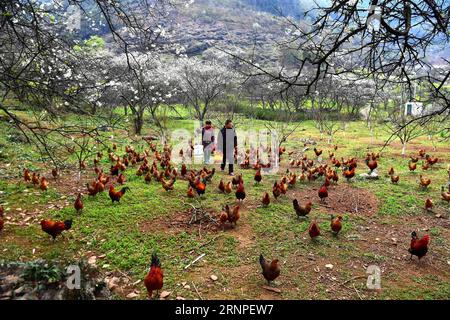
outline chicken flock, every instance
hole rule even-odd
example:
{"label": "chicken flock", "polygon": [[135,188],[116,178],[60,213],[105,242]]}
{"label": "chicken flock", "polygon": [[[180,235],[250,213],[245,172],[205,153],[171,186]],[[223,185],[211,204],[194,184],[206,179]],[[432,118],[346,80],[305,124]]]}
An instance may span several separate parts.
{"label": "chicken flock", "polygon": [[[133,192],[125,184],[127,179],[124,173],[137,165],[135,175],[142,178],[144,183],[158,182],[165,192],[171,192],[178,181],[187,181],[186,198],[203,197],[211,186],[216,170],[204,167],[199,170],[188,169],[184,161],[180,168],[175,167],[171,160],[172,151],[170,146],[164,145],[162,150],[158,150],[156,144],[150,141],[149,148],[142,153],[136,152],[132,146],[127,145],[123,157],[116,155],[118,145],[114,144],[108,151],[108,157],[111,165],[107,174],[98,166],[104,154],[98,151],[94,160],[95,179],[90,183],[86,183],[86,194],[90,197],[95,197],[109,188],[108,194],[112,205],[121,202],[128,192]],[[293,151],[288,154],[293,158],[288,162],[289,167],[283,175],[273,183],[271,191],[264,192],[261,199],[261,207],[266,207],[287,194],[289,189],[293,189],[298,182],[322,181],[317,194],[320,203],[326,203],[330,190],[330,185],[338,183],[340,175],[349,183],[355,176],[359,164],[357,158],[339,159],[335,155],[339,147],[335,146],[328,154],[330,161],[322,161],[322,150],[313,148],[317,159],[311,159],[305,154],[295,157]],[[234,175],[230,181],[220,180],[217,186],[218,192],[228,194],[235,193],[236,205],[226,204],[217,215],[217,223],[232,228],[236,227],[241,216],[240,210],[247,196],[243,175]],[[162,264],[156,253],[152,253],[149,270],[144,280],[144,284],[150,297],[163,287],[163,275]],[[73,220],[57,221],[47,219],[41,221],[41,229],[55,241],[58,236],[63,236],[63,232],[72,229]],[[412,257],[417,256],[419,260],[427,254],[431,236],[427,234],[419,237],[416,231],[412,231],[410,245],[408,250]],[[270,163],[264,164],[259,160],[259,149],[256,153],[256,162],[252,165],[250,161],[250,150],[246,150],[244,161],[240,166],[242,170],[254,168],[254,184],[260,184],[264,178],[261,171],[270,168]],[[263,276],[268,283],[274,281],[281,273],[278,259],[267,261],[261,253],[259,260]],[[410,157],[407,168],[414,172],[420,159],[424,172],[440,160],[429,155],[423,150],[419,150],[418,154]],[[28,169],[23,169],[23,180],[46,192],[51,184],[45,177]],[[313,210],[312,201],[301,203],[296,199],[292,199],[293,213],[300,219],[307,219]],[[342,215],[330,215],[330,231],[337,237],[345,223]],[[380,153],[367,153],[364,161],[371,174],[377,169]],[[317,219],[313,218],[307,232],[313,241],[322,235]],[[77,193],[73,207],[78,214],[82,214],[84,207],[82,193]],[[397,184],[401,178],[392,166],[387,173],[392,184]],[[420,173],[417,187],[427,189],[432,181]],[[445,186],[440,187],[442,201],[450,202],[450,184],[447,191]],[[0,233],[5,226],[4,209],[0,205]],[[433,210],[433,201],[427,197],[423,210]],[[57,169],[52,169],[53,179],[57,180],[60,175]],[[279,148],[280,157],[287,152],[285,148]],[[450,180],[450,165],[446,170]],[[181,150],[179,156],[184,156]],[[301,170],[296,173],[296,168]]]}

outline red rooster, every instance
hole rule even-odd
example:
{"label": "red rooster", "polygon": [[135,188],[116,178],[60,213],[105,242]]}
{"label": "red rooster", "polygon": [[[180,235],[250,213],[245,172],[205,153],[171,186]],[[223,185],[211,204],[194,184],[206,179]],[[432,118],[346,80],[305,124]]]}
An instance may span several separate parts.
{"label": "red rooster", "polygon": [[318,226],[316,221],[313,221],[310,226],[308,231],[311,238],[314,239],[320,235],[320,230]]}
{"label": "red rooster", "polygon": [[63,222],[61,221],[46,220],[42,220],[40,224],[43,231],[52,236],[54,242],[58,235],[62,235],[62,231],[70,230],[72,226],[72,220],[67,220]]}
{"label": "red rooster", "polygon": [[77,197],[74,204],[74,207],[78,214],[79,213],[83,210],[84,206],[82,200],[82,198],[81,193],[78,193]]}
{"label": "red rooster", "polygon": [[412,259],[413,255],[417,256],[419,260],[424,256],[425,256],[428,251],[428,245],[430,241],[430,238],[428,234],[424,236],[419,240],[416,232],[414,230],[411,234],[411,240],[410,247],[408,250],[411,255],[410,260]]}
{"label": "red rooster", "polygon": [[324,185],[322,185],[318,192],[318,195],[321,200],[319,201],[324,202],[324,198],[325,200],[328,196],[328,194],[327,187]]}
{"label": "red rooster", "polygon": [[334,233],[337,236],[340,231],[342,228],[342,224],[341,222],[343,218],[340,214],[339,216],[335,218],[332,215],[331,218],[331,229]]}
{"label": "red rooster", "polygon": [[240,182],[237,189],[235,194],[238,201],[243,201],[245,199],[246,195],[246,193],[244,188],[243,183],[241,180]]}
{"label": "red rooster", "polygon": [[151,298],[154,290],[159,291],[163,286],[163,270],[162,270],[160,261],[155,252],[152,255],[150,269],[144,280],[144,284],[147,290],[149,297]]}
{"label": "red rooster", "polygon": [[125,193],[130,190],[129,187],[124,187],[119,191],[115,191],[113,185],[110,185],[109,192],[109,196],[111,199],[113,204],[115,202],[120,202],[120,200]]}

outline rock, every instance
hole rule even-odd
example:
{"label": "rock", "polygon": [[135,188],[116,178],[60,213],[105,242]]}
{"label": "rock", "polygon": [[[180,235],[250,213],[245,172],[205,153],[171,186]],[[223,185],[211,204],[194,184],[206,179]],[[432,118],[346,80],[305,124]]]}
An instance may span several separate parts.
{"label": "rock", "polygon": [[186,282],[181,282],[181,285],[184,286],[188,283]]}
{"label": "rock", "polygon": [[189,285],[185,285],[184,288],[184,289],[189,290],[191,289]]}
{"label": "rock", "polygon": [[216,275],[212,275],[210,276],[211,280],[216,281],[218,280],[218,277]]}
{"label": "rock", "polygon": [[14,275],[10,275],[6,276],[3,280],[4,284],[14,284],[20,281],[22,279],[18,276]]}
{"label": "rock", "polygon": [[96,264],[97,257],[95,256],[91,256],[90,258],[89,256],[88,263],[89,265],[93,266],[97,265]]}
{"label": "rock", "polygon": [[129,299],[133,299],[139,296],[140,295],[135,292],[132,292],[130,293],[125,297]]}
{"label": "rock", "polygon": [[138,284],[143,280],[140,279],[138,280],[131,284],[134,286]]}
{"label": "rock", "polygon": [[330,270],[332,270],[334,266],[331,264],[326,264],[325,267]]}
{"label": "rock", "polygon": [[23,294],[25,289],[24,286],[22,286],[14,290],[14,294],[16,295],[20,295]]}
{"label": "rock", "polygon": [[275,292],[277,293],[281,293],[282,291],[280,289],[272,287],[267,286],[263,286],[263,288],[269,291]]}
{"label": "rock", "polygon": [[164,298],[163,299],[168,297],[169,295],[170,297],[171,292],[169,291],[162,291],[160,295],[160,298]]}
{"label": "rock", "polygon": [[109,290],[113,291],[117,289],[118,288],[118,284],[120,280],[118,277],[113,277],[111,278],[107,278],[105,279],[105,283],[106,283],[109,289]]}
{"label": "rock", "polygon": [[440,214],[436,214],[435,216],[436,218],[440,218],[443,216]]}

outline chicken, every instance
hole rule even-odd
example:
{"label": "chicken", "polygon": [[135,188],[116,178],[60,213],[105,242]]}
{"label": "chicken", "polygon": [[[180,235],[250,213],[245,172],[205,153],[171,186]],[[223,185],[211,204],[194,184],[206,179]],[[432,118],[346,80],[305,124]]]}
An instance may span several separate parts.
{"label": "chicken", "polygon": [[450,192],[445,191],[445,187],[443,185],[441,188],[441,195],[443,200],[448,202],[450,202]]}
{"label": "chicken", "polygon": [[194,192],[192,187],[189,187],[187,191],[187,197],[190,198],[194,198],[195,196]]}
{"label": "chicken", "polygon": [[431,199],[427,198],[425,202],[425,209],[426,211],[430,211],[433,207],[433,203]]}
{"label": "chicken", "polygon": [[239,184],[237,189],[235,193],[237,201],[243,201],[245,199],[246,195],[245,189],[244,188],[242,180]]}
{"label": "chicken", "polygon": [[84,206],[82,201],[82,197],[81,193],[78,193],[77,197],[74,203],[74,207],[78,214],[79,213],[83,210]]}
{"label": "chicken", "polygon": [[424,149],[420,149],[418,152],[419,156],[423,158],[424,157],[426,153]]}
{"label": "chicken", "polygon": [[388,172],[388,175],[391,176],[395,173],[395,171],[393,167],[391,167]]}
{"label": "chicken", "polygon": [[225,191],[225,183],[224,185],[223,179],[221,179],[219,185],[218,184],[218,188],[223,194]]}
{"label": "chicken", "polygon": [[257,171],[254,178],[255,182],[255,183],[259,184],[262,180],[261,170],[260,169],[258,170]]}
{"label": "chicken", "polygon": [[126,179],[123,173],[120,173],[117,179],[117,183],[122,184],[126,181]]}
{"label": "chicken", "polygon": [[331,216],[331,229],[336,236],[337,236],[340,231],[341,231],[342,227],[342,219],[343,219],[341,215],[340,215],[335,218],[333,217],[335,216]]}
{"label": "chicken", "polygon": [[422,175],[419,175],[419,179],[420,179],[419,183],[422,188],[426,188],[431,184],[431,180],[428,178],[423,178]]}
{"label": "chicken", "polygon": [[318,157],[322,154],[323,150],[315,148],[313,149],[317,157]]}
{"label": "chicken", "polygon": [[163,179],[161,180],[162,186],[165,191],[173,190],[174,188],[174,184],[176,180],[177,179],[173,178],[168,182]]}
{"label": "chicken", "polygon": [[32,182],[35,186],[38,185],[39,185],[40,181],[39,183],[40,179],[40,175],[33,172],[32,177]]}
{"label": "chicken", "polygon": [[89,185],[89,183],[86,183],[86,186],[88,191],[88,195],[90,196],[94,196],[98,193],[98,189],[96,187],[96,181],[94,181],[92,185]]}
{"label": "chicken", "polygon": [[30,171],[28,169],[24,169],[23,173],[23,177],[25,182],[30,182],[31,180]]}
{"label": "chicken", "polygon": [[426,162],[431,166],[437,163],[440,160],[436,157],[434,157],[434,158],[428,155],[426,155]]}
{"label": "chicken", "polygon": [[152,254],[150,269],[144,279],[144,284],[147,290],[150,299],[152,296],[154,290],[158,291],[162,289],[163,285],[163,272],[159,258],[158,258],[156,253]]}
{"label": "chicken", "polygon": [[391,181],[393,184],[397,184],[399,180],[399,176],[397,175],[391,175]]}
{"label": "chicken", "polygon": [[233,211],[229,212],[228,215],[228,221],[232,224],[236,225],[238,220],[240,219],[240,206],[238,205],[233,208]]}
{"label": "chicken", "polygon": [[304,205],[299,205],[299,203],[297,199],[294,199],[293,202],[293,207],[298,217],[303,217],[307,216],[310,212],[312,208],[312,204],[311,201],[308,202]]}
{"label": "chicken", "polygon": [[276,182],[275,181],[272,189],[273,196],[275,197],[276,200],[279,196],[280,196],[282,192],[278,183]]}
{"label": "chicken", "polygon": [[280,182],[279,187],[282,194],[286,194],[288,189],[288,185],[286,183],[282,182]]}
{"label": "chicken", "polygon": [[410,156],[411,162],[413,163],[417,163],[419,159],[418,157],[414,156]]}
{"label": "chicken", "polygon": [[226,194],[230,194],[232,191],[232,183],[230,180],[225,186],[225,192]]}
{"label": "chicken", "polygon": [[417,164],[413,162],[409,162],[408,165],[410,171],[415,171],[417,167]]}
{"label": "chicken", "polygon": [[200,179],[200,177],[198,177],[195,182],[194,187],[198,195],[200,196],[204,194],[205,194],[206,189],[206,185]]}
{"label": "chicken", "polygon": [[45,177],[42,177],[40,183],[40,185],[39,186],[42,191],[47,191],[48,189],[49,182],[47,181]]}
{"label": "chicken", "polygon": [[225,205],[222,210],[220,214],[219,215],[219,221],[223,224],[225,224],[228,220],[228,218],[230,214],[230,210],[229,205]]}
{"label": "chicken", "polygon": [[321,202],[324,202],[324,198],[325,200],[328,196],[328,194],[327,187],[324,185],[322,185],[318,192],[318,196],[319,196]]}
{"label": "chicken", "polygon": [[99,180],[98,180],[95,185],[96,192],[99,193],[104,191],[105,187],[103,182]]}
{"label": "chicken", "polygon": [[187,168],[185,164],[183,162],[181,169],[181,176],[185,176],[187,173]]}
{"label": "chicken", "polygon": [[237,186],[236,187],[241,183],[239,182],[243,182],[242,175],[237,175],[239,176],[233,177],[231,183],[232,181],[233,186]]}
{"label": "chicken", "polygon": [[117,191],[115,190],[113,185],[110,185],[109,192],[109,196],[111,199],[113,204],[115,202],[120,202],[120,200],[122,197],[126,192],[126,191],[130,191],[130,188],[128,187],[124,187],[119,191]]}
{"label": "chicken", "polygon": [[343,171],[343,174],[344,176],[347,180],[347,182],[352,178],[355,176],[355,168],[351,168],[353,169],[348,169]]}
{"label": "chicken", "polygon": [[55,168],[53,168],[51,172],[54,179],[56,180],[59,175],[58,170]]}
{"label": "chicken", "polygon": [[320,230],[318,226],[316,221],[313,221],[310,226],[308,231],[311,238],[314,239],[320,235]]}
{"label": "chicken", "polygon": [[53,240],[55,240],[58,235],[62,235],[62,232],[65,231],[70,230],[72,226],[72,220],[67,220],[63,222],[61,221],[46,220],[42,220],[40,224],[43,231],[52,236]]}
{"label": "chicken", "polygon": [[376,160],[367,160],[366,163],[369,168],[371,173],[377,168],[378,164]]}
{"label": "chicken", "polygon": [[0,205],[0,233],[3,230],[4,226],[4,210],[3,206]]}
{"label": "chicken", "polygon": [[205,173],[207,174],[205,176],[204,179],[206,182],[211,182],[212,179],[215,173],[215,169],[214,167],[211,171]]}
{"label": "chicken", "polygon": [[147,172],[147,173],[144,177],[145,184],[146,183],[150,183],[152,181],[152,177],[150,173],[151,172]]}
{"label": "chicken", "polygon": [[428,251],[428,245],[430,241],[430,239],[429,235],[425,235],[419,240],[416,232],[414,230],[411,234],[411,240],[410,247],[408,250],[411,255],[410,260],[412,259],[413,255],[417,256],[419,260],[424,256],[425,256]]}
{"label": "chicken", "polygon": [[275,280],[280,275],[280,271],[279,260],[277,259],[272,260],[271,264],[264,258],[262,254],[260,254],[259,261],[260,264],[262,269],[262,274],[270,286],[270,282]]}
{"label": "chicken", "polygon": [[270,203],[270,198],[268,193],[266,192],[262,199],[262,203],[264,206],[268,206]]}
{"label": "chicken", "polygon": [[295,173],[291,175],[288,181],[288,186],[290,187],[294,187],[297,181],[297,177]]}

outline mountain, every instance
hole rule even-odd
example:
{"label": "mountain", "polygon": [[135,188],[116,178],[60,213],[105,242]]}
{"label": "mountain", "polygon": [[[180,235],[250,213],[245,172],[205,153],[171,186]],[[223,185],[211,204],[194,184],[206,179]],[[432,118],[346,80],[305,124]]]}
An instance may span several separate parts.
{"label": "mountain", "polygon": [[175,30],[174,40],[184,46],[188,56],[203,55],[208,53],[212,48],[217,47],[235,52],[249,52],[255,48],[259,50],[258,54],[262,54],[264,60],[275,62],[277,60],[276,43],[283,40],[285,36],[285,28],[281,15],[283,11],[295,12],[296,16],[301,16],[301,8],[296,4],[300,1],[288,0],[224,0],[220,1],[208,0],[197,0],[187,8],[180,8],[174,12]]}

